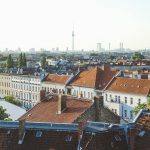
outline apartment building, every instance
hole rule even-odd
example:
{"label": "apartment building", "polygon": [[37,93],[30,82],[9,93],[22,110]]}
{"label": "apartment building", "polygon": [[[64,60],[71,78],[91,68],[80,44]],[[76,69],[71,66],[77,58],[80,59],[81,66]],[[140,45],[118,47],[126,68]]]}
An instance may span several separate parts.
{"label": "apartment building", "polygon": [[133,111],[134,107],[138,105],[138,103],[147,103],[147,99],[150,93],[150,80],[143,79],[127,78],[117,77],[112,80],[112,82],[105,88],[104,95],[104,106],[109,108],[111,110],[123,118],[130,122],[134,119],[134,115]]}
{"label": "apartment building", "polygon": [[117,75],[117,73],[119,72],[110,70],[109,66],[104,66],[103,68],[97,67],[93,68],[95,69],[81,71],[72,79],[69,85],[67,90],[70,91],[67,93],[72,93],[70,94],[76,96],[80,98],[93,99],[94,96],[98,96],[103,94],[103,90],[112,79],[113,77]]}
{"label": "apartment building", "polygon": [[24,75],[12,75],[11,79],[12,95],[16,97],[16,99],[17,99],[23,102],[23,106],[28,109],[29,108],[33,107],[36,103],[40,101],[40,94],[41,84],[41,80],[40,76]]}
{"label": "apartment building", "polygon": [[49,74],[42,80],[41,84],[42,88],[42,90],[44,90],[48,93],[66,93],[66,86],[69,81],[70,81],[73,76],[74,75],[69,76],[71,75],[61,75],[53,74]]}
{"label": "apartment building", "polygon": [[11,75],[7,74],[0,74],[0,98],[4,98],[5,96],[10,95],[12,94],[11,81]]}

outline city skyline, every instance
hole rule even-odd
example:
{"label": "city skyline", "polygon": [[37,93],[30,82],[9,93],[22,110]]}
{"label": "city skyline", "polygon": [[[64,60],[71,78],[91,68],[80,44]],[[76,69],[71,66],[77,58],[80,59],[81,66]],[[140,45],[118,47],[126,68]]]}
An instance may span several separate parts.
{"label": "city skyline", "polygon": [[150,27],[150,20],[149,22],[150,15],[149,11],[150,1],[146,0],[125,0],[127,1],[119,0],[85,0],[80,1],[66,0],[61,1],[55,0],[56,1],[48,0],[25,0],[22,1],[16,0],[13,1],[8,0],[4,1],[0,1],[0,15],[1,19],[0,32],[1,33],[0,40],[0,49],[4,49],[7,48],[12,49],[16,49],[19,47],[22,49],[29,49],[33,47],[37,49],[43,48],[48,49],[59,47],[60,50],[72,49],[72,30],[74,25],[74,29],[75,35],[74,44],[75,50],[82,50],[80,49],[89,50],[96,50],[96,43],[102,43],[102,48],[109,49],[109,42],[111,45],[111,49],[119,48],[119,44],[120,42],[124,43],[124,48],[141,49],[150,48],[150,44],[149,40],[150,32],[149,25]]}

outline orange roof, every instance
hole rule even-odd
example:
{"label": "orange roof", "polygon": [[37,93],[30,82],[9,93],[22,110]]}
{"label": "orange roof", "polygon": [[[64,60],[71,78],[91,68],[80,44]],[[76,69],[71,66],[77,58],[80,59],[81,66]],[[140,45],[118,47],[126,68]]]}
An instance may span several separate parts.
{"label": "orange roof", "polygon": [[112,82],[107,88],[106,90],[113,91],[121,92],[125,93],[138,94],[147,96],[150,92],[150,80],[142,79],[128,78],[116,77]]}
{"label": "orange roof", "polygon": [[54,97],[46,101],[43,101],[39,103],[36,105],[24,115],[19,119],[26,119],[26,121],[35,122],[47,122],[64,123],[72,123],[76,119],[90,107],[91,107],[93,103],[91,101],[79,100],[71,99],[67,99],[67,109],[60,114],[57,114],[58,106],[58,101],[57,97]]}
{"label": "orange roof", "polygon": [[66,82],[70,77],[69,75],[61,75],[53,74],[49,74],[44,80],[43,82],[47,82],[56,83],[65,84]]}
{"label": "orange roof", "polygon": [[91,87],[96,88],[103,89],[113,77],[117,72],[118,71],[113,71],[106,69],[108,70],[103,70],[99,67],[95,67],[95,68],[91,70],[81,71],[74,79],[71,83],[71,85],[78,86],[87,87]]}

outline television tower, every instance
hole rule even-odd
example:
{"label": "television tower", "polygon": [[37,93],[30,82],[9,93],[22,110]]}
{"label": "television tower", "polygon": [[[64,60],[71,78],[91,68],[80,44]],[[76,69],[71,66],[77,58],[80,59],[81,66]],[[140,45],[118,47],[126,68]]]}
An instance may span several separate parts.
{"label": "television tower", "polygon": [[73,28],[72,35],[72,51],[74,51],[74,39],[75,33],[74,35],[74,30]]}
{"label": "television tower", "polygon": [[111,44],[109,42],[109,52],[111,48]]}

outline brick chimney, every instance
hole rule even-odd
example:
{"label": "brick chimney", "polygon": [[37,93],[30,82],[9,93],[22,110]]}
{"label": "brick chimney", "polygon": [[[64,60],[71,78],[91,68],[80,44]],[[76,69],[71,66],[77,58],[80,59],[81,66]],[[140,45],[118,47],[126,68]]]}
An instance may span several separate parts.
{"label": "brick chimney", "polygon": [[59,94],[58,97],[58,110],[57,114],[61,114],[67,107],[66,103],[67,99],[67,96],[65,95]]}
{"label": "brick chimney", "polygon": [[99,96],[96,97],[95,95],[94,99],[95,113],[95,120],[96,122],[100,121],[101,115],[101,109],[103,105],[103,97],[101,96],[97,97]]}
{"label": "brick chimney", "polygon": [[106,71],[110,71],[111,70],[109,65],[107,64],[105,64],[102,66],[102,70],[108,72]]}
{"label": "brick chimney", "polygon": [[41,90],[40,93],[40,101],[42,101],[46,96],[46,92],[43,90]]}

